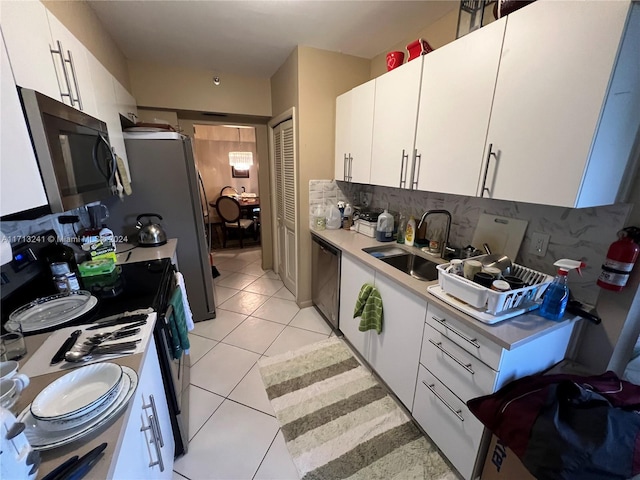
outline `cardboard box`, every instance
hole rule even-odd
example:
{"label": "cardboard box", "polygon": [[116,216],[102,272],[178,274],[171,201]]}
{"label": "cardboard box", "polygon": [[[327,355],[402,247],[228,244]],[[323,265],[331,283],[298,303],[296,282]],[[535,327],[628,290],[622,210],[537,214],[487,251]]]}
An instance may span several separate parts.
{"label": "cardboard box", "polygon": [[493,434],[490,444],[481,477],[482,480],[536,480],[524,466],[516,455],[509,449]]}

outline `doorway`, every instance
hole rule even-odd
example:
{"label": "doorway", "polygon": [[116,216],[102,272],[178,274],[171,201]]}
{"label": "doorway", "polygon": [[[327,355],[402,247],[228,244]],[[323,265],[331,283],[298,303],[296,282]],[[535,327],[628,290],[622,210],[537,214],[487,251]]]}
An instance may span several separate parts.
{"label": "doorway", "polygon": [[[207,220],[207,229],[212,249],[237,248],[260,246],[261,240],[261,219],[260,196],[258,181],[258,172],[259,164],[257,155],[256,132],[254,126],[240,125],[218,125],[194,124],[194,152],[196,163],[202,179],[204,195],[203,204],[204,215]],[[221,196],[232,198],[240,209],[240,219],[236,222],[224,222],[215,205]]]}

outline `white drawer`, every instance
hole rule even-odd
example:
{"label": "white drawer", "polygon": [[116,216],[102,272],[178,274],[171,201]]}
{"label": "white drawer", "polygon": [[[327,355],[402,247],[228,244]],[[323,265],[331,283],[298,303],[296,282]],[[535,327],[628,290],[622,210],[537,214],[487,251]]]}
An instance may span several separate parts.
{"label": "white drawer", "polygon": [[486,339],[457,319],[429,303],[426,322],[462,348],[476,357],[496,371],[500,371],[500,364],[502,352],[502,347]]}
{"label": "white drawer", "polygon": [[412,413],[414,417],[447,458],[465,479],[471,479],[475,469],[482,440],[484,426],[470,413],[465,404],[454,395],[425,368],[420,365],[414,405]]}
{"label": "white drawer", "polygon": [[427,324],[424,330],[421,357],[421,363],[426,367],[454,393],[464,402],[476,397],[493,393],[497,373],[472,355],[447,338],[444,334]]}

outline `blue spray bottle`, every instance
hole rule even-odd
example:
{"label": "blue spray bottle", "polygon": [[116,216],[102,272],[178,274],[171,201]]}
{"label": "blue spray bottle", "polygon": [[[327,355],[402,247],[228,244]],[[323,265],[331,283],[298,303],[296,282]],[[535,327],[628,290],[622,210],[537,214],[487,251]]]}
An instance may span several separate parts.
{"label": "blue spray bottle", "polygon": [[582,262],[568,259],[562,259],[553,264],[559,268],[556,277],[546,290],[542,304],[539,312],[542,317],[553,320],[557,320],[562,318],[564,314],[569,297],[569,289],[567,283],[568,272],[573,269],[577,269],[578,273],[581,275],[580,269],[586,265]]}

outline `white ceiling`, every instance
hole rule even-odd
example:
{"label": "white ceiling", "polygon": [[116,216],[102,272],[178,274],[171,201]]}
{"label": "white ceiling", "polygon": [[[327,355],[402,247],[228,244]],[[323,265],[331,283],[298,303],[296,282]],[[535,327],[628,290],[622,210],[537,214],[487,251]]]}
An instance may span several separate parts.
{"label": "white ceiling", "polygon": [[459,6],[457,0],[431,1],[317,0],[274,0],[140,1],[88,0],[91,6],[128,59],[206,69],[220,74],[229,73],[249,76],[270,77],[284,61],[297,44],[369,58],[373,58],[390,47],[415,35],[423,28]]}

